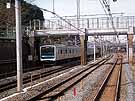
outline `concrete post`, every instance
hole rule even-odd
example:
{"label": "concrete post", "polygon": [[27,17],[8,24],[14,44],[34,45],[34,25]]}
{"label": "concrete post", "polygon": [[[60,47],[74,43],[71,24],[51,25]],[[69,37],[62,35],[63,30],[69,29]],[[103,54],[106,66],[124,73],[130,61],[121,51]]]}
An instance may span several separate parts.
{"label": "concrete post", "polygon": [[104,57],[105,49],[104,43],[105,45],[104,41],[104,37],[102,37],[102,42],[103,40],[102,44],[102,48],[103,46],[102,51],[103,53],[102,54]]}
{"label": "concrete post", "polygon": [[108,51],[108,47],[107,49],[108,46],[106,41],[106,53],[105,51],[107,57]]}
{"label": "concrete post", "polygon": [[94,39],[94,63],[96,59],[96,50],[95,47],[96,49],[95,44],[95,36]]}
{"label": "concrete post", "polygon": [[103,54],[103,49],[102,42],[102,38],[100,38],[100,44],[101,52],[100,53],[102,58]]}
{"label": "concrete post", "polygon": [[36,30],[36,20],[34,18],[33,22],[34,20],[34,30]]}
{"label": "concrete post", "polygon": [[85,41],[85,36],[84,35],[80,35],[81,47],[80,51],[81,49],[81,65],[85,65],[86,63],[86,59],[85,52],[86,54],[85,50],[86,52],[85,47],[85,43],[84,39]]}
{"label": "concrete post", "polygon": [[81,54],[80,52],[81,56],[80,54],[81,58],[81,65],[84,65],[84,35],[80,35],[80,39],[81,45],[80,50]]}
{"label": "concrete post", "polygon": [[103,56],[105,56],[105,44],[104,46],[105,43],[103,41]]}
{"label": "concrete post", "polygon": [[39,27],[39,31],[41,28],[41,21],[42,20],[38,19]]}
{"label": "concrete post", "polygon": [[18,92],[22,91],[23,82],[22,81],[22,40],[21,25],[21,7],[20,0],[15,0],[15,7],[16,21],[16,51],[17,55],[16,53],[17,59],[17,90]]}
{"label": "concrete post", "polygon": [[86,35],[87,31],[85,28],[85,34],[81,34],[80,36],[81,46],[80,53],[81,51],[81,65],[83,65],[87,64],[87,44],[88,36]]}
{"label": "concrete post", "polygon": [[30,19],[29,24],[30,32],[32,29],[32,23]]}
{"label": "concrete post", "polygon": [[75,36],[75,46],[77,46],[77,36]]}
{"label": "concrete post", "polygon": [[[80,0],[78,0],[76,1],[77,5],[77,28],[80,29]],[[77,37],[75,35],[75,45],[77,45]],[[80,31],[78,29],[78,34],[80,34]],[[82,37],[80,35],[80,41]],[[85,37],[84,38],[85,40]]]}
{"label": "concrete post", "polygon": [[[126,50],[127,55],[127,59],[129,59],[129,53],[128,44],[128,40],[127,38]],[[128,39],[128,36],[127,37]]]}
{"label": "concrete post", "polygon": [[133,33],[133,27],[129,27],[128,38],[128,43],[129,55],[129,63],[132,63],[133,61],[133,35],[134,31]]}

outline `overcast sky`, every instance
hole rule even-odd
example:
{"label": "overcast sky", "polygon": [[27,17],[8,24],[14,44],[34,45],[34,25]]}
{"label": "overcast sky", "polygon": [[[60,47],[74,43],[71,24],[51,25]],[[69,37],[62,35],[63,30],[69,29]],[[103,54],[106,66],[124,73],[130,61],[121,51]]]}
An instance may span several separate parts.
{"label": "overcast sky", "polygon": [[[55,12],[61,16],[77,15],[76,14],[76,1],[78,0],[54,0],[55,4]],[[110,0],[111,4],[111,9],[113,13],[120,13],[122,12],[126,14],[124,15],[135,15],[135,0],[117,0],[117,2],[113,2],[113,0]],[[82,15],[85,14],[99,14],[104,13],[104,11],[100,3],[99,4],[99,0],[79,0],[81,1],[80,5],[81,9],[80,11]],[[36,0],[32,3],[40,7],[48,9],[52,11],[53,9],[53,0]],[[47,18],[53,16],[53,15],[47,13],[47,14],[44,15],[47,17]]]}

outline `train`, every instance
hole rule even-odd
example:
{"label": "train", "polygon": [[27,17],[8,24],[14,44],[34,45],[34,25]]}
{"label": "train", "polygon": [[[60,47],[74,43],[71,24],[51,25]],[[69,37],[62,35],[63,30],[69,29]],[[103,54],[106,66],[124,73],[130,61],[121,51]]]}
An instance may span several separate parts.
{"label": "train", "polygon": [[[80,57],[80,47],[78,46],[70,46],[59,44],[61,45],[41,45],[40,48],[40,61],[51,62],[56,62],[64,60],[75,59]],[[92,57],[94,53],[94,52],[93,48],[92,47],[90,48],[91,47],[87,48],[87,55]],[[96,51],[95,53],[98,54],[99,54],[99,50],[96,46]]]}
{"label": "train", "polygon": [[[80,59],[80,47],[78,46],[74,46],[64,45],[60,44],[52,45],[35,44],[35,48],[34,49],[32,48],[31,47],[27,40],[24,40],[23,38],[22,45],[22,55],[23,69],[25,72],[28,71],[37,69],[35,67],[42,67],[47,65],[51,63],[56,63],[61,64],[59,63]],[[1,64],[0,73],[9,73],[15,71],[16,71],[16,54],[15,41],[8,41],[2,40],[0,44],[1,44],[0,51],[1,54],[0,55]],[[88,48],[87,54],[91,57],[93,56],[93,48]],[[96,46],[96,52],[97,54],[100,53],[98,48]],[[33,50],[35,55],[32,54],[31,50]],[[32,56],[32,59],[29,59],[29,56]],[[10,62],[7,63],[7,61],[8,61]],[[37,57],[35,58],[34,56],[35,56]],[[4,64],[3,62],[4,60]],[[6,61],[6,64],[5,62]]]}

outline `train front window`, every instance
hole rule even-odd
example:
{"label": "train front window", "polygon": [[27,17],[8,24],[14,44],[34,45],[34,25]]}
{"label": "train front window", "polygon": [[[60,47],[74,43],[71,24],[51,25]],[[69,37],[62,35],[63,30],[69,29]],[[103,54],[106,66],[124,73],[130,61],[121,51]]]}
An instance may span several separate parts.
{"label": "train front window", "polygon": [[42,47],[41,50],[41,57],[44,58],[54,58],[54,47]]}

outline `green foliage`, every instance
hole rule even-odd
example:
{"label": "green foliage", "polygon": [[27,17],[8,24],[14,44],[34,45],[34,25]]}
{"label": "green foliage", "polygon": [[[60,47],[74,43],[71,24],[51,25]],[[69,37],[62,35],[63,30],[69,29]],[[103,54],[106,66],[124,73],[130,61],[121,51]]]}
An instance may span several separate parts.
{"label": "green foliage", "polygon": [[[14,0],[9,0],[11,3],[11,8],[7,9],[6,6],[6,4],[8,0],[0,0],[0,28],[1,28],[5,29],[7,25],[8,26],[15,26],[15,5],[14,7],[15,3]],[[28,4],[26,1],[22,0],[21,1],[21,5],[22,21],[22,25],[29,25],[29,21],[35,19],[44,20],[43,16],[43,12],[36,6],[31,4]]]}
{"label": "green foliage", "polygon": [[24,25],[28,24],[30,20],[37,19],[41,20],[42,22],[44,20],[43,15],[43,13],[37,6],[29,4],[24,1],[22,3],[22,24]]}

